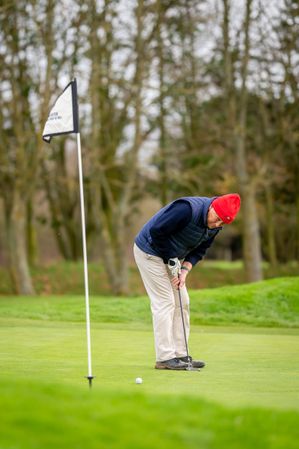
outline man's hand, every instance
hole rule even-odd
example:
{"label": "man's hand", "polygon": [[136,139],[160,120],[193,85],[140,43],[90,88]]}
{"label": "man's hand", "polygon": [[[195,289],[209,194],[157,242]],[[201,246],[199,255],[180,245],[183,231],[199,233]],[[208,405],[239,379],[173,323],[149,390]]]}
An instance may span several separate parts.
{"label": "man's hand", "polygon": [[[189,262],[184,262],[182,266],[180,264],[179,266],[179,270],[177,271],[173,271],[171,270],[171,266],[169,263],[168,266],[173,276],[171,280],[173,286],[178,289],[184,287],[187,275],[192,268],[192,264]],[[172,261],[178,259],[169,259]]]}
{"label": "man's hand", "polygon": [[182,270],[180,274],[178,276],[174,276],[171,280],[172,285],[177,289],[184,287],[186,278],[188,274],[188,271]]}

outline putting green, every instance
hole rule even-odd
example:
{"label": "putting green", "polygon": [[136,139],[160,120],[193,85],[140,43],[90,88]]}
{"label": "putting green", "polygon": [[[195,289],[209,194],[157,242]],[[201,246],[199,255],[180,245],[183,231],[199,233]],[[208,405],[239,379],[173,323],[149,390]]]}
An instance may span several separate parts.
{"label": "putting green", "polygon": [[[297,449],[299,437],[299,357],[299,330],[294,328],[206,327],[193,325],[190,341],[191,353],[206,360],[208,366],[200,372],[174,372],[154,370],[153,337],[151,327],[144,322],[120,323],[92,323],[92,345],[94,384],[90,392],[83,376],[87,374],[86,335],[84,322],[51,321],[46,313],[44,321],[9,317],[7,311],[21,315],[20,310],[8,306],[6,300],[4,314],[0,320],[0,390],[0,449],[7,449],[145,449],[171,449],[178,447],[185,449]],[[143,377],[143,385],[135,385],[135,377]],[[50,306],[59,313],[60,302]],[[28,310],[32,307],[23,300]]]}
{"label": "putting green", "polygon": [[[227,407],[254,406],[281,410],[292,409],[299,409],[299,329],[269,329],[238,327],[201,327],[193,326],[190,341],[190,352],[195,356],[203,358],[207,363],[207,367],[199,372],[174,372],[153,370],[154,358],[152,329],[148,326],[117,324],[98,324],[92,325],[92,346],[94,383],[93,390],[107,390],[121,392],[141,391],[146,394],[171,395],[184,395],[211,400]],[[62,385],[71,385],[75,388],[87,388],[87,382],[83,377],[87,372],[86,339],[84,323],[49,322],[14,319],[2,319],[0,323],[1,365],[0,379],[29,379],[44,383],[49,382]],[[135,377],[143,377],[143,385],[135,385]]]}

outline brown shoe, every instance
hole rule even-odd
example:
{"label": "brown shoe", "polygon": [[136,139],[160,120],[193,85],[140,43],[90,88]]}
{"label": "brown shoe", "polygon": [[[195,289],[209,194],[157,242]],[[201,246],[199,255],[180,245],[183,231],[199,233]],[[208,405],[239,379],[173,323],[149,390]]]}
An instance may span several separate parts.
{"label": "brown shoe", "polygon": [[155,369],[159,369],[178,370],[186,370],[188,366],[188,364],[177,358],[174,358],[169,360],[163,361],[157,361],[155,365]]}

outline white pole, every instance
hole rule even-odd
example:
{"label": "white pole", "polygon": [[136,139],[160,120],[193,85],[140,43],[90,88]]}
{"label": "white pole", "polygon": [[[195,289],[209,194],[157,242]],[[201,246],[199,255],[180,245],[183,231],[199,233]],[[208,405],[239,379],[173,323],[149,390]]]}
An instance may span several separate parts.
{"label": "white pole", "polygon": [[82,236],[83,246],[84,272],[85,289],[86,309],[86,319],[87,341],[88,363],[88,376],[89,384],[91,387],[93,377],[92,373],[91,352],[90,324],[89,299],[88,273],[87,257],[86,240],[85,212],[84,203],[83,175],[82,171],[82,167],[81,144],[80,133],[77,133],[78,164],[79,174],[80,197],[81,211]]}

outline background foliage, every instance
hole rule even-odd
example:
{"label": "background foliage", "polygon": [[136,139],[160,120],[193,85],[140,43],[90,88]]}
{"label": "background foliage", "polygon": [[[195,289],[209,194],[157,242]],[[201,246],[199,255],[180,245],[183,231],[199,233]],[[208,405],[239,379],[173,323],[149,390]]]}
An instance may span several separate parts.
{"label": "background foliage", "polygon": [[152,198],[155,210],[172,199],[184,195],[212,196],[238,190],[242,197],[241,219],[227,231],[213,257],[229,259],[243,257],[246,279],[250,281],[263,279],[262,260],[268,261],[274,271],[279,264],[298,259],[299,255],[298,70],[299,9],[297,0],[262,1],[194,0],[67,1],[48,0],[16,1],[12,0],[0,3],[0,151],[1,263],[7,267],[15,293],[31,294],[38,288],[32,280],[32,267],[51,260],[63,259],[76,261],[81,258],[81,243],[75,142],[70,138],[56,138],[50,146],[42,142],[41,135],[50,107],[62,88],[76,75],[78,82],[83,148],[89,255],[95,259],[102,257],[111,291],[117,294],[128,292],[129,256],[136,227],[136,217],[142,217],[141,224],[150,216],[145,204]]}

